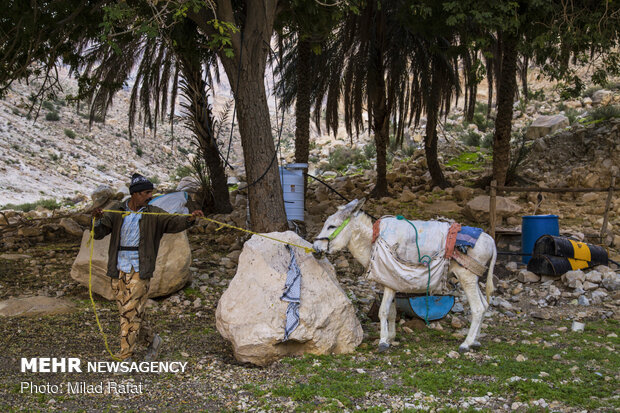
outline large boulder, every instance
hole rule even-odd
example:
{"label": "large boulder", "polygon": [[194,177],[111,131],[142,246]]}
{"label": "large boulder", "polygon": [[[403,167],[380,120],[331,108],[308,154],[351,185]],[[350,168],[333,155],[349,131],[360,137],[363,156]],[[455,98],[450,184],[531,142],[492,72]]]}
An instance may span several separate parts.
{"label": "large boulder", "polygon": [[91,197],[93,203],[92,207],[97,208],[101,207],[115,197],[116,193],[112,188],[106,185],[100,185],[92,192]]}
{"label": "large boulder", "polygon": [[546,116],[540,116],[529,126],[526,132],[526,138],[531,140],[551,134],[560,129],[570,126],[570,122],[566,116],[559,114],[558,115]]}
{"label": "large boulder", "polygon": [[[149,297],[157,297],[172,294],[185,286],[191,277],[189,269],[191,261],[191,250],[186,231],[173,234],[164,234],[161,240],[155,270],[150,282]],[[101,240],[94,240],[92,263],[92,291],[109,300],[114,299],[111,287],[110,279],[107,275],[108,251],[110,234]],[[90,232],[84,230],[80,250],[72,266],[71,277],[87,288],[89,284],[89,264],[90,248],[88,244]]]}
{"label": "large boulder", "polygon": [[71,218],[62,218],[60,221],[59,225],[64,229],[66,233],[75,237],[79,237],[82,236],[83,230],[81,226]]}
{"label": "large boulder", "polygon": [[[283,342],[286,313],[289,303],[281,300],[291,259],[290,253],[283,244],[255,235],[245,244],[240,256],[237,272],[219,301],[216,312],[216,326],[221,335],[232,343],[234,354],[237,360],[265,366],[285,356],[306,354],[336,354],[352,352],[363,340],[363,330],[351,303],[337,281],[334,268],[326,259],[318,260],[312,255],[297,247],[292,247],[302,275],[299,313],[300,322],[287,341]],[[282,233],[270,233],[269,236],[299,245],[311,247],[309,243],[290,231]]]}
{"label": "large boulder", "polygon": [[[488,222],[489,218],[489,207],[490,197],[487,195],[479,195],[467,203],[467,204],[463,210],[463,214],[469,218],[477,222]],[[508,198],[497,196],[496,199],[496,214],[498,218],[508,217],[516,215],[521,212],[521,206]]]}
{"label": "large boulder", "polygon": [[607,105],[612,102],[613,97],[613,93],[608,90],[602,89],[594,92],[592,96],[592,105],[594,106],[603,105]]}
{"label": "large boulder", "polygon": [[17,298],[13,298],[6,300],[0,302],[0,316],[36,316],[53,315],[73,312],[76,309],[72,302],[61,298],[55,298],[44,296],[33,296],[35,297]]}

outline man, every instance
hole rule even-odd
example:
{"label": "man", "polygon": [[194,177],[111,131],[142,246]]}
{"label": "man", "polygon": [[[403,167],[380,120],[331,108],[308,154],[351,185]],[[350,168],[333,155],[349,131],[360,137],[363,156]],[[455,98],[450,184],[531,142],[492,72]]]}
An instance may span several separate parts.
{"label": "man", "polygon": [[[197,216],[204,216],[201,210],[192,211],[192,217],[168,215],[163,209],[147,204],[152,198],[153,184],[142,175],[134,173],[129,188],[131,196],[126,202],[113,205],[110,209],[124,212],[128,215],[117,213],[104,213],[99,207],[92,211],[95,219],[94,238],[99,240],[111,233],[107,274],[111,279],[111,285],[119,308],[121,329],[121,348],[118,358],[125,360],[133,355],[138,341],[149,345],[145,361],[153,361],[158,357],[162,342],[161,336],[153,333],[145,322],[145,305],[148,298],[149,283],[154,271],[160,241],[164,233],[174,233],[183,231],[192,226]],[[165,215],[138,214],[134,212],[147,212],[164,213]]]}

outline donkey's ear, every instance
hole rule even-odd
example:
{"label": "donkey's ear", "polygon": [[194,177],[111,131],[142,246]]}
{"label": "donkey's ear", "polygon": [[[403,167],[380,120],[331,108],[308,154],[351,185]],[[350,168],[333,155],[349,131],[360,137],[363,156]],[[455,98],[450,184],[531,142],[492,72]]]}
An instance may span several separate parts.
{"label": "donkey's ear", "polygon": [[352,214],[357,214],[361,209],[366,201],[366,198],[361,198],[363,199],[358,200],[358,202],[355,206],[354,210],[353,210]]}

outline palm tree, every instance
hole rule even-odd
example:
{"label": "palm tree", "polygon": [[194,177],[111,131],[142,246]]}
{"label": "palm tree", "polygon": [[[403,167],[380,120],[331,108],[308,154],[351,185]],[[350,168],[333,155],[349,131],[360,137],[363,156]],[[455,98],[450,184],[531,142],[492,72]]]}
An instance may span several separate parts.
{"label": "palm tree", "polygon": [[[135,80],[130,96],[129,127],[130,137],[135,124],[136,114],[140,113],[145,124],[156,132],[157,125],[163,121],[169,111],[169,122],[173,124],[174,109],[179,89],[188,102],[184,107],[189,119],[187,126],[193,133],[200,154],[204,159],[210,184],[208,193],[202,193],[203,206],[208,212],[225,213],[232,211],[224,166],[215,136],[212,109],[208,102],[209,83],[212,83],[209,68],[218,65],[215,56],[206,46],[206,40],[198,34],[195,24],[187,19],[170,27],[169,31],[157,37],[126,35],[117,38],[115,47],[104,42],[93,45],[89,42],[84,43],[82,52],[84,59],[76,70],[82,72],[80,77],[81,97],[89,100],[91,122],[95,116],[105,117],[114,95],[135,70]],[[123,53],[117,53],[116,47],[122,48]]]}

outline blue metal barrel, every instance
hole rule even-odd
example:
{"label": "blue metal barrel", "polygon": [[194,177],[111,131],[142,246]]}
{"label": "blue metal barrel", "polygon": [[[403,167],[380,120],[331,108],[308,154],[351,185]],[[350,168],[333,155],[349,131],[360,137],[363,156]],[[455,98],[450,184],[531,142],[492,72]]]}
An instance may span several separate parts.
{"label": "blue metal barrel", "polygon": [[287,220],[295,220],[304,221],[304,190],[305,178],[303,174],[303,169],[309,166],[306,164],[297,163],[295,164],[290,164],[279,168],[286,214],[287,216]]}
{"label": "blue metal barrel", "polygon": [[559,235],[559,223],[557,215],[535,215],[531,216],[522,216],[522,223],[521,250],[523,254],[529,254],[527,255],[523,255],[522,260],[523,264],[527,264],[531,258],[534,245],[537,239],[544,235]]}

